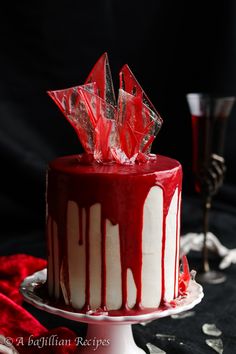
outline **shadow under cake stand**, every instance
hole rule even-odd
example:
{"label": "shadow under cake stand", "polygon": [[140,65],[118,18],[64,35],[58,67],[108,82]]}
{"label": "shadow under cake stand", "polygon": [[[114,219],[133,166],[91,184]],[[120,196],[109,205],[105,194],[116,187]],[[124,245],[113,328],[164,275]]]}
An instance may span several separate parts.
{"label": "shadow under cake stand", "polygon": [[[89,354],[93,353],[102,354],[142,354],[146,353],[136,345],[133,338],[131,324],[150,321],[168,316],[192,309],[196,305],[200,302],[203,297],[203,291],[201,286],[193,280],[190,281],[188,289],[188,294],[186,297],[178,298],[176,301],[176,306],[155,311],[150,313],[127,316],[117,316],[84,314],[61,309],[48,303],[48,300],[37,294],[35,289],[37,288],[45,283],[47,275],[46,268],[25,278],[20,287],[21,292],[27,302],[39,309],[74,321],[88,323],[87,339],[92,341],[87,341],[87,345],[82,347],[78,346],[78,353],[84,353]],[[92,345],[94,340],[104,339],[108,341],[102,344],[97,347]]]}

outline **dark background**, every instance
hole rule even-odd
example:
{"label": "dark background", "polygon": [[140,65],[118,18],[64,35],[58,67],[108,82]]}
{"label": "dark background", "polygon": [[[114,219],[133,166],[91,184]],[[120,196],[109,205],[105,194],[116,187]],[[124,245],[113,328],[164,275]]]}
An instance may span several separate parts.
{"label": "dark background", "polygon": [[[153,146],[153,151],[178,159],[182,163],[184,172],[184,183],[182,225],[182,232],[201,230],[201,218],[199,197],[194,193],[191,169],[191,120],[185,97],[187,92],[214,92],[227,95],[236,95],[236,1],[177,1],[171,0],[133,1],[55,1],[51,1],[37,1],[5,2],[1,4],[0,19],[0,169],[0,209],[1,239],[0,254],[6,254],[21,252],[41,256],[45,255],[44,237],[45,191],[45,173],[48,162],[58,156],[81,152],[81,147],[73,130],[46,93],[49,89],[59,89],[83,83],[95,62],[103,52],[108,51],[116,92],[118,88],[118,71],[127,62],[164,120],[164,124]],[[211,230],[215,232],[228,247],[235,247],[236,207],[236,106],[234,108],[228,122],[225,152],[227,171],[224,185],[214,200],[211,217]],[[209,353],[204,346],[204,351],[176,349],[176,353]],[[229,274],[234,282],[235,274],[231,269]],[[206,302],[201,314],[208,308]],[[228,353],[233,353],[230,343]]]}

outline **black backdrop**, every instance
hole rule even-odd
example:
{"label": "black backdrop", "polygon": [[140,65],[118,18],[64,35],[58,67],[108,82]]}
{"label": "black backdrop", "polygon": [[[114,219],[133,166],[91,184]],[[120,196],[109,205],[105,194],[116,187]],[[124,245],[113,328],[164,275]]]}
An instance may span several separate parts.
{"label": "black backdrop", "polygon": [[[105,0],[90,2],[26,1],[4,4],[0,13],[1,52],[0,59],[0,141],[1,175],[2,182],[0,186],[1,203],[0,207],[1,227],[13,232],[20,229],[25,230],[42,227],[44,216],[45,169],[48,161],[57,156],[82,151],[73,130],[46,94],[46,90],[63,88],[82,83],[97,59],[104,51],[108,52],[116,89],[118,85],[117,78],[119,70],[124,63],[128,63],[164,119],[164,124],[153,146],[153,151],[177,158],[183,164],[185,176],[184,185],[186,192],[192,192],[191,175],[191,125],[185,94],[192,91],[219,92],[225,94],[235,94],[236,72],[236,5],[234,1],[148,1],[144,4],[140,1],[114,1]],[[233,184],[236,178],[236,149],[235,130],[236,110],[234,109],[229,121],[225,154],[228,168],[226,182]],[[230,189],[230,203],[234,202]]]}
{"label": "black backdrop", "polygon": [[[182,232],[200,229],[200,215],[198,205],[198,197],[194,195],[191,171],[191,121],[185,97],[186,92],[215,92],[236,95],[236,4],[235,0],[219,1],[148,0],[144,2],[131,0],[123,1],[108,0],[88,1],[52,1],[37,1],[5,2],[1,4],[0,17],[0,172],[1,179],[0,192],[1,254],[24,252],[40,256],[45,255],[44,240],[44,216],[45,172],[48,161],[57,156],[80,152],[81,147],[72,128],[46,94],[46,90],[64,88],[83,83],[92,66],[104,51],[108,52],[116,90],[118,86],[117,78],[119,70],[123,64],[128,63],[134,73],[164,119],[164,124],[153,146],[153,151],[176,158],[183,164],[184,182]],[[215,199],[211,222],[213,232],[224,233],[228,246],[234,246],[234,240],[236,189],[236,110],[235,106],[229,120],[225,150],[227,169],[225,184]]]}

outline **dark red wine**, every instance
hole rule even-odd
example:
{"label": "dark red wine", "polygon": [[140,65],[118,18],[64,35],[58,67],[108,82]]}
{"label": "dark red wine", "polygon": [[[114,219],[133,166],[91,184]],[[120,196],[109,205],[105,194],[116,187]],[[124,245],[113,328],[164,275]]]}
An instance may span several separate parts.
{"label": "dark red wine", "polygon": [[193,161],[192,165],[193,171],[195,178],[195,189],[199,194],[201,191],[201,183],[200,181],[203,176],[205,171],[208,164],[209,157],[210,139],[210,121],[209,117],[192,115],[192,134],[193,141],[192,148],[193,152],[192,161]]}

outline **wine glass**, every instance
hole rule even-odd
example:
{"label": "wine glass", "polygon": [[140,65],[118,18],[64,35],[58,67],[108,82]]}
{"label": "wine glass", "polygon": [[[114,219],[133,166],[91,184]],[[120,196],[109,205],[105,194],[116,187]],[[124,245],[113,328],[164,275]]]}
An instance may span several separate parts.
{"label": "wine glass", "polygon": [[198,282],[205,283],[218,284],[225,281],[226,277],[224,273],[210,269],[208,257],[207,239],[207,235],[209,228],[209,214],[212,202],[212,198],[218,191],[223,182],[225,170],[225,161],[223,156],[224,148],[225,135],[228,116],[230,115],[235,99],[235,97],[222,97],[201,93],[190,93],[186,95],[192,118],[193,155],[192,162],[193,172],[195,179],[195,189],[201,196],[203,200],[203,241],[202,256],[203,260],[202,269],[198,274]]}

